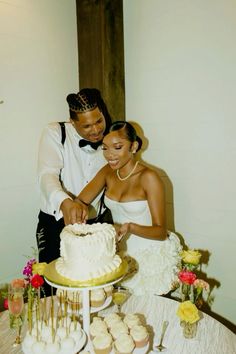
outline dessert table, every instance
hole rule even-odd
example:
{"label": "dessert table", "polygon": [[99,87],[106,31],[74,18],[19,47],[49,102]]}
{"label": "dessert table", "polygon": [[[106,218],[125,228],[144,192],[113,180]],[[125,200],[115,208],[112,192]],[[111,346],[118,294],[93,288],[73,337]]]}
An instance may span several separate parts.
{"label": "dessert table", "polygon": [[[145,297],[139,297],[132,295],[122,307],[122,313],[136,313],[141,315],[146,324],[151,335],[150,346],[148,353],[152,353],[153,343],[159,343],[161,332],[162,324],[164,320],[168,320],[169,324],[164,339],[163,343],[166,348],[165,354],[236,354],[236,335],[219,322],[206,314],[201,313],[202,317],[198,324],[197,334],[195,338],[191,339],[184,339],[182,332],[182,328],[179,323],[179,319],[176,314],[176,311],[179,303],[174,300],[159,296],[154,295]],[[9,324],[8,311],[0,312],[0,354],[22,354],[21,346],[14,348],[12,346],[15,336],[14,330],[9,329]],[[101,315],[116,311],[116,306],[110,306],[99,313]],[[24,328],[23,335],[25,330]]]}

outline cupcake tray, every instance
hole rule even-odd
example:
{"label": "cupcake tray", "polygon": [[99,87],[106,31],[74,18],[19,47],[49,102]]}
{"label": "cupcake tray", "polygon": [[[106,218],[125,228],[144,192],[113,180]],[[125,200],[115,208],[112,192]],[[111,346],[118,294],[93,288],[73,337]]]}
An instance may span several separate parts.
{"label": "cupcake tray", "polygon": [[[108,296],[105,301],[103,305],[99,307],[94,307],[90,306],[90,312],[91,314],[94,313],[98,312],[104,309],[109,306],[112,301],[112,296]],[[68,305],[67,312],[69,313],[73,313],[72,309]],[[82,315],[83,313],[83,308],[81,308],[78,312],[79,315]],[[64,307],[62,303],[62,308]]]}
{"label": "cupcake tray", "polygon": [[[110,273],[106,276],[102,277],[98,279],[94,279],[94,281],[90,283],[82,282],[72,282],[67,279],[62,277],[56,272],[55,265],[55,261],[51,262],[46,268],[45,272],[44,277],[47,283],[53,287],[64,290],[69,290],[76,291],[81,290],[83,294],[83,308],[81,309],[82,313],[83,321],[83,329],[89,338],[90,317],[91,310],[90,303],[90,298],[89,291],[95,288],[99,288],[103,287],[107,285],[112,285],[120,281],[128,271],[128,263],[123,259],[120,267],[115,271]],[[91,340],[88,339],[85,345],[85,350],[93,353]],[[107,306],[109,305],[105,302],[103,306]],[[96,312],[102,309],[96,308]],[[111,303],[112,297],[108,298]],[[138,353],[136,354],[144,354],[145,352]]]}

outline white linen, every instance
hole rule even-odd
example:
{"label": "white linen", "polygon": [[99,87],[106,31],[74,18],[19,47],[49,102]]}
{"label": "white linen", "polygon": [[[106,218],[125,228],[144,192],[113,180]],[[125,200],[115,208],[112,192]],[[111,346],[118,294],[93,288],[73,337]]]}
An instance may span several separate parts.
{"label": "white linen", "polygon": [[[164,297],[152,295],[140,297],[132,295],[122,307],[122,312],[127,314],[132,313],[143,314],[151,337],[150,345],[148,353],[152,353],[153,343],[159,343],[161,333],[162,323],[165,319],[169,321],[169,325],[166,332],[163,343],[167,349],[164,353],[169,354],[236,354],[236,335],[218,321],[204,313],[201,313],[201,319],[198,324],[197,334],[195,338],[191,339],[184,339],[182,332],[182,328],[179,323],[179,319],[176,314],[177,308],[179,303],[173,300]],[[8,311],[0,312],[0,354],[7,354],[11,353],[18,354],[22,354],[21,346],[14,348],[12,346],[16,334],[15,330],[9,328],[9,322]],[[116,306],[110,306],[98,314],[102,315],[108,314],[116,311]],[[23,338],[26,331],[26,321],[25,319],[22,334]],[[58,303],[55,300],[55,305]]]}
{"label": "white linen", "polygon": [[[176,314],[177,308],[179,304],[178,302],[164,297],[154,295],[144,296],[136,296],[132,295],[122,307],[122,313],[132,313],[143,314],[151,336],[151,341],[148,353],[158,353],[153,351],[152,352],[153,344],[159,344],[160,339],[163,320],[168,320],[169,324],[164,338],[163,345],[168,349],[163,353],[168,354],[236,354],[236,335],[219,322],[206,314],[201,312],[201,319],[198,324],[197,333],[196,337],[192,339],[185,339],[183,336],[183,331],[180,325],[180,321]],[[116,311],[116,307],[114,306],[99,312],[103,315]]]}

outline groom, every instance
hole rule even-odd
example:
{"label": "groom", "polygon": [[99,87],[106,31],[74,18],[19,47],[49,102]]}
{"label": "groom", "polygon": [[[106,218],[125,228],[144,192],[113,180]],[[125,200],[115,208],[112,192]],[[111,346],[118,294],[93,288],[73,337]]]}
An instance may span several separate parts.
{"label": "groom", "polygon": [[[101,144],[104,133],[110,128],[111,120],[104,102],[98,90],[93,88],[86,88],[76,93],[72,93],[67,96],[67,102],[69,106],[70,120],[64,123],[60,122],[51,123],[45,128],[40,141],[38,160],[38,175],[40,191],[40,212],[38,217],[37,236],[37,242],[39,253],[39,262],[51,262],[59,257],[60,241],[59,235],[65,225],[77,222],[81,222],[81,209],[79,205],[73,201],[74,198],[96,174],[100,168],[106,164],[101,148]],[[90,217],[94,217],[99,198],[97,197],[91,210]]]}

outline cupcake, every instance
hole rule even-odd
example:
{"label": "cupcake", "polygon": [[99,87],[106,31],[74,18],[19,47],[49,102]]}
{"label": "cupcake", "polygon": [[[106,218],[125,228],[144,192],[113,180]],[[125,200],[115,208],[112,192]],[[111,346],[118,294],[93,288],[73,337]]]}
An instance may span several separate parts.
{"label": "cupcake", "polygon": [[111,328],[110,331],[111,334],[115,341],[121,334],[128,334],[128,327],[123,321],[119,321],[115,323],[114,323]]}
{"label": "cupcake", "polygon": [[90,297],[90,305],[93,307],[99,307],[103,305],[105,303],[106,297],[104,290],[101,288],[99,289],[91,290]]}
{"label": "cupcake", "polygon": [[97,354],[108,354],[111,352],[112,348],[112,338],[110,334],[108,333],[104,333],[97,336],[92,340],[94,351]]}
{"label": "cupcake", "polygon": [[107,325],[106,324],[103,320],[98,320],[98,319],[94,321],[90,324],[90,335],[91,339],[99,335],[106,334],[108,333]]}
{"label": "cupcake", "polygon": [[123,321],[125,322],[123,323],[126,323],[129,328],[129,329],[136,325],[140,325],[141,323],[140,319],[137,314],[126,314]]}
{"label": "cupcake", "polygon": [[104,287],[104,292],[105,290],[106,297],[112,296],[113,288],[113,286],[111,285]]}
{"label": "cupcake", "polygon": [[122,334],[115,340],[114,345],[115,353],[118,354],[131,354],[135,348],[135,344],[132,338],[129,334]]}
{"label": "cupcake", "polygon": [[149,335],[146,327],[145,327],[141,325],[136,325],[132,327],[130,331],[130,335],[131,335],[135,343],[135,345],[137,348],[141,348],[146,346],[149,340]]}
{"label": "cupcake", "polygon": [[121,321],[121,317],[116,313],[112,313],[108,314],[108,315],[104,317],[104,322],[106,323],[108,328],[111,328],[116,322],[120,322]]}

